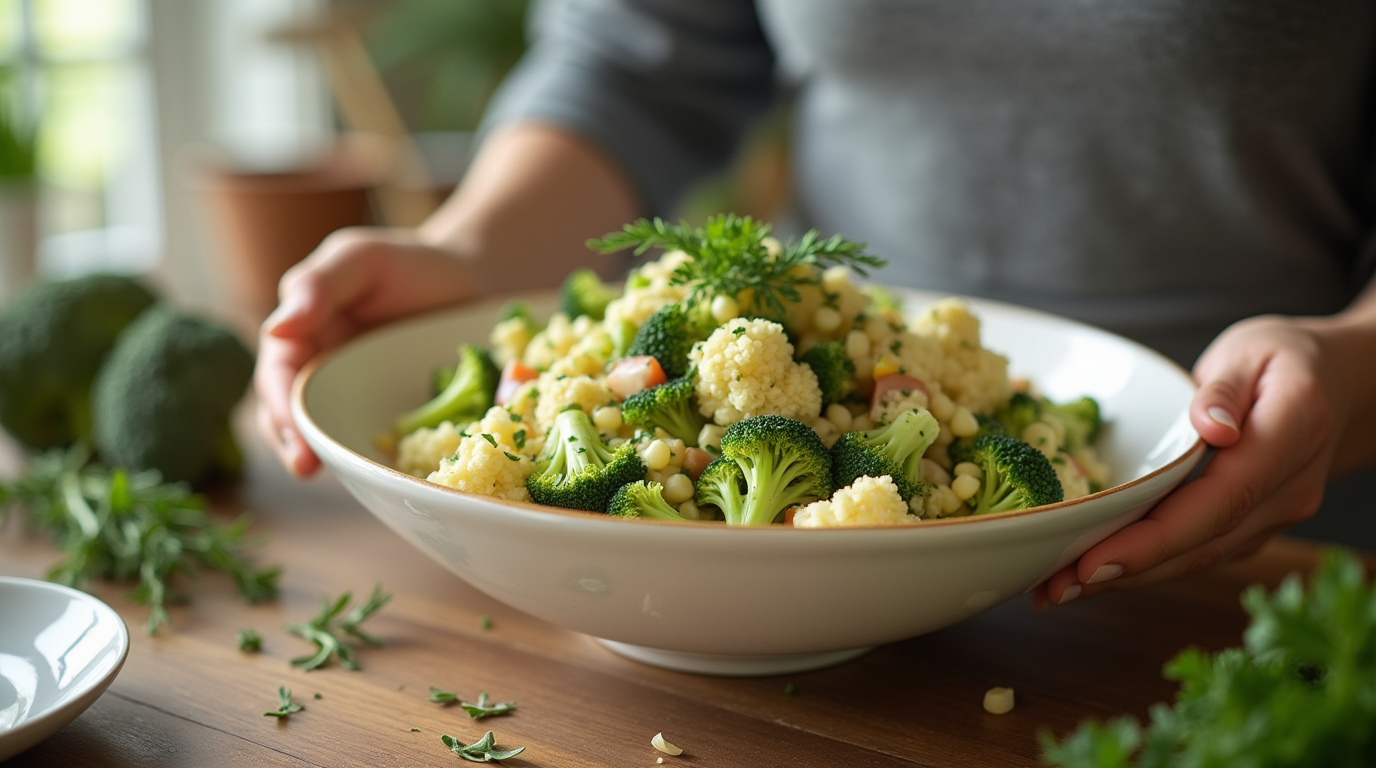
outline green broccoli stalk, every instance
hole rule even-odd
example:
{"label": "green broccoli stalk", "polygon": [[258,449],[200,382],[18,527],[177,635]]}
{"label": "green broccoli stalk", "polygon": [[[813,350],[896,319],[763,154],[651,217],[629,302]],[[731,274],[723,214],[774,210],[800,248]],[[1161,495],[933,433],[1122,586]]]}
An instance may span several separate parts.
{"label": "green broccoli stalk", "polygon": [[831,449],[834,485],[839,488],[849,486],[860,476],[880,477],[886,475],[892,478],[901,496],[906,500],[922,494],[925,489],[921,461],[926,450],[935,440],[940,430],[937,420],[925,409],[912,409],[902,413],[889,424],[873,430],[847,432],[838,439]]}
{"label": "green broccoli stalk", "polygon": [[663,520],[681,520],[685,519],[663,499],[663,487],[661,483],[639,480],[622,486],[613,496],[606,509],[609,515],[617,517],[640,517]]}
{"label": "green broccoli stalk", "polygon": [[823,406],[842,401],[851,394],[854,384],[855,366],[846,353],[844,343],[837,341],[817,344],[801,356],[799,361],[810,366],[816,375],[821,393]]}
{"label": "green broccoli stalk", "polygon": [[445,421],[462,425],[482,417],[492,405],[501,372],[487,351],[473,344],[462,344],[458,349],[458,364],[441,392],[428,402],[397,417],[393,426],[395,434],[402,436],[423,428],[433,428]]}
{"label": "green broccoli stalk", "polygon": [[251,379],[254,357],[237,336],[224,326],[161,305],[147,310],[124,330],[96,378],[92,388],[93,443],[104,462],[133,470],[157,470],[167,482],[198,482],[215,473],[234,474],[242,461],[229,424],[232,410],[244,394]]}
{"label": "green broccoli stalk", "polygon": [[157,301],[154,293],[133,278],[115,275],[90,275],[66,280],[41,280],[27,284],[0,311],[0,425],[16,440],[34,451],[67,446],[90,439],[91,421],[90,390],[99,369],[114,346],[117,336],[139,315]]}
{"label": "green broccoli stalk", "polygon": [[652,356],[658,361],[668,377],[677,378],[685,375],[689,366],[689,355],[694,343],[700,339],[689,313],[679,304],[670,304],[657,311],[641,324],[625,356]]}
{"label": "green broccoli stalk", "polygon": [[632,395],[625,400],[622,406],[622,418],[625,423],[646,430],[662,429],[671,436],[683,440],[687,446],[697,447],[698,436],[706,422],[697,407],[693,382],[687,378],[679,378]]}
{"label": "green broccoli stalk", "polygon": [[613,450],[603,443],[590,417],[580,409],[574,408],[560,412],[546,438],[545,449],[525,485],[536,503],[590,511],[603,511],[620,486],[644,478],[646,467],[629,441]]}
{"label": "green broccoli stalk", "polygon": [[1009,436],[986,435],[976,439],[971,448],[971,459],[982,468],[984,476],[981,489],[972,499],[975,513],[980,514],[1025,509],[1063,501],[1063,490],[1054,469],[1045,455],[1027,443]]}
{"label": "green broccoli stalk", "polygon": [[586,315],[599,322],[604,318],[606,307],[619,294],[615,288],[604,283],[595,271],[589,268],[583,268],[570,273],[563,283],[561,291],[561,310],[571,319]]}
{"label": "green broccoli stalk", "polygon": [[812,429],[802,422],[775,415],[760,415],[730,425],[722,439],[722,456],[715,461],[732,461],[738,466],[746,488],[744,503],[738,511],[722,506],[728,524],[756,526],[772,524],[791,506],[830,496],[833,490],[831,460],[825,445]]}
{"label": "green broccoli stalk", "polygon": [[744,478],[741,468],[735,461],[719,456],[710,462],[700,475],[695,485],[695,503],[700,507],[714,507],[721,510],[725,519],[739,521],[743,519],[745,502]]}

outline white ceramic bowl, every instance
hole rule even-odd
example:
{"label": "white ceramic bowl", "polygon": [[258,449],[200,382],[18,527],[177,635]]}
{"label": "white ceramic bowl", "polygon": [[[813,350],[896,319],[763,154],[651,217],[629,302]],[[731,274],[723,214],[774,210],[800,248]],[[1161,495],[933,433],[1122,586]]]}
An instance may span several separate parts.
{"label": "white ceramic bowl", "polygon": [[[1092,496],[1035,510],[928,522],[904,528],[797,530],[788,527],[730,528],[723,524],[619,520],[596,514],[495,500],[438,486],[391,469],[373,442],[397,414],[425,400],[431,368],[451,360],[460,341],[484,342],[500,311],[495,303],[411,320],[362,336],[309,365],[297,381],[293,401],[295,421],[326,466],[366,507],[409,542],[479,589],[525,612],[592,636],[624,656],[667,668],[717,674],[780,674],[840,662],[872,647],[949,626],[1026,591],[1101,540],[1141,516],[1188,474],[1205,449],[1187,417],[1194,386],[1187,372],[1143,346],[1071,321],[1012,306],[970,299],[983,324],[985,346],[1010,357],[1012,374],[1030,377],[1053,400],[1090,394],[1099,400],[1106,423],[1100,443],[1102,457],[1114,467],[1112,488]],[[912,309],[941,297],[908,291],[903,298]]]}
{"label": "white ceramic bowl", "polygon": [[129,650],[129,637],[124,623],[118,614],[97,598],[77,590],[47,582],[0,576],[0,763],[49,737],[84,711],[104,692],[120,670]]}

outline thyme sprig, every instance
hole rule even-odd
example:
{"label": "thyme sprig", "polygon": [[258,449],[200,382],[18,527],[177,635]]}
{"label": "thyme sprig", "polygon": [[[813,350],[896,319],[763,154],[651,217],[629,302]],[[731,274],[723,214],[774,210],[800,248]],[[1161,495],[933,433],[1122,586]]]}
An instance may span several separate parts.
{"label": "thyme sprig", "polygon": [[358,625],[381,609],[393,596],[389,593],[384,593],[379,583],[364,603],[345,612],[352,598],[352,593],[347,591],[334,600],[326,599],[320,611],[307,622],[287,624],[288,631],[315,644],[315,653],[291,659],[291,665],[310,671],[323,667],[334,657],[345,669],[359,670],[352,646],[348,643],[351,638],[371,646],[382,646],[382,641],[363,632]]}

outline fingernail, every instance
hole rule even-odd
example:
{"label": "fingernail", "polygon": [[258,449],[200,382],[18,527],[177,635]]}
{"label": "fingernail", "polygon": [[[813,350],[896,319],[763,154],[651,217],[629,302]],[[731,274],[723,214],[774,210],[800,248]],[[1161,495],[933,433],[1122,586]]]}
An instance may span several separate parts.
{"label": "fingernail", "polygon": [[270,330],[279,326],[300,313],[304,307],[303,303],[296,299],[287,299],[271,312],[264,322],[264,327]]}
{"label": "fingernail", "polygon": [[1121,565],[1114,563],[1108,563],[1099,567],[1087,581],[1088,584],[1094,584],[1114,579],[1122,575],[1123,569]]}
{"label": "fingernail", "polygon": [[1238,431],[1238,425],[1229,412],[1220,406],[1212,406],[1207,409],[1207,414],[1213,421],[1234,431]]}
{"label": "fingernail", "polygon": [[1078,584],[1074,584],[1062,592],[1060,599],[1057,602],[1058,605],[1063,605],[1072,601],[1079,597],[1082,591],[1082,587]]}

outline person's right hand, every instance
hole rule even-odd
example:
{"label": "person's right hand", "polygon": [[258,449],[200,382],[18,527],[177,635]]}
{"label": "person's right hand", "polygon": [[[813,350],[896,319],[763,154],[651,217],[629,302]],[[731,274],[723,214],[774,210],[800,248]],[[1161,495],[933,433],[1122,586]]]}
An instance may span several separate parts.
{"label": "person's right hand", "polygon": [[316,472],[321,464],[294,425],[290,412],[290,393],[296,375],[310,358],[382,323],[476,298],[480,292],[466,263],[452,252],[422,244],[410,230],[359,227],[340,230],[328,236],[312,254],[286,272],[279,284],[279,305],[261,326],[255,378],[258,429],[288,471],[303,478]]}

